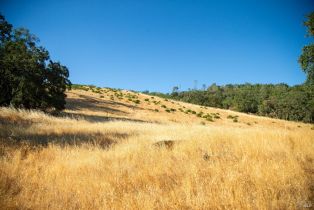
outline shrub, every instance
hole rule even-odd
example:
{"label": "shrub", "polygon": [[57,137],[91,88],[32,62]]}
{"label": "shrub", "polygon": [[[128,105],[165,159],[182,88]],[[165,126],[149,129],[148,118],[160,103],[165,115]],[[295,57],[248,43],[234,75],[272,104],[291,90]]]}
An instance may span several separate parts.
{"label": "shrub", "polygon": [[172,111],[169,109],[164,110],[169,113]]}
{"label": "shrub", "polygon": [[145,99],[143,100],[145,101],[149,101],[149,99],[147,98]]}
{"label": "shrub", "polygon": [[240,117],[237,115],[233,115],[235,116],[231,115],[228,115],[227,118],[230,119],[234,119]]}
{"label": "shrub", "polygon": [[202,117],[203,113],[204,112],[199,112],[197,115],[197,117]]}
{"label": "shrub", "polygon": [[216,119],[220,119],[220,116],[216,115],[214,115],[215,120]]}
{"label": "shrub", "polygon": [[162,108],[167,108],[166,105],[161,105]]}
{"label": "shrub", "polygon": [[136,99],[138,100],[134,100],[132,101],[136,104],[140,104],[140,100]]}
{"label": "shrub", "polygon": [[104,96],[102,95],[100,95],[100,98],[104,98]]}
{"label": "shrub", "polygon": [[210,115],[206,117],[206,120],[209,121],[213,122],[213,120],[211,116]]}
{"label": "shrub", "polygon": [[233,119],[233,116],[232,115],[228,115],[227,118],[228,119]]}
{"label": "shrub", "polygon": [[159,112],[159,110],[157,109],[153,110],[156,112]]}

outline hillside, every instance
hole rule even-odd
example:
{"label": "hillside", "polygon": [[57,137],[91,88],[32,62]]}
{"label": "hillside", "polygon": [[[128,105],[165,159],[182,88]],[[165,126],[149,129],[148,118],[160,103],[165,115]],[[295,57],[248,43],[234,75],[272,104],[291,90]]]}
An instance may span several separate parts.
{"label": "hillside", "polygon": [[126,90],[103,89],[81,87],[67,92],[67,105],[63,113],[54,117],[40,112],[0,108],[0,207],[4,209],[98,209],[227,209],[292,209],[313,205],[314,177],[314,125],[274,119],[168,100]]}
{"label": "hillside", "polygon": [[[67,93],[67,104],[65,112],[72,117],[79,117],[92,122],[99,122],[115,120],[132,121],[155,123],[169,123],[174,122],[178,123],[199,124],[203,124],[213,126],[228,126],[244,128],[259,127],[284,128],[290,130],[300,130],[301,127],[311,129],[311,124],[298,123],[246,114],[233,111],[208,107],[204,107],[192,104],[162,98],[125,90],[103,89],[99,90],[95,88],[89,89],[87,86],[88,91],[80,89],[76,89],[72,90]],[[233,118],[237,118],[237,122],[234,122]],[[197,114],[202,113],[201,116]]]}

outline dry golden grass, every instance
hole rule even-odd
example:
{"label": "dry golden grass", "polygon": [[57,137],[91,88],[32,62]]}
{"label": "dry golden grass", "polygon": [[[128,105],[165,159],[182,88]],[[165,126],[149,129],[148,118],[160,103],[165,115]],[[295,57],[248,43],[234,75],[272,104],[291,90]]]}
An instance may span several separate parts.
{"label": "dry golden grass", "polygon": [[[73,90],[68,93],[68,106],[63,116],[54,117],[38,112],[0,108],[0,208],[5,209],[293,209],[313,206],[314,174],[314,134],[313,125],[271,119],[211,108],[201,108],[195,105],[155,98],[141,94],[137,96],[141,104],[135,104],[126,98],[127,91],[122,91],[124,98],[111,100],[112,91],[108,90],[101,94],[78,90]],[[206,113],[218,112],[222,118],[209,122],[193,114],[186,114],[178,110],[181,107]],[[154,143],[167,140],[174,141],[173,148],[158,145]],[[161,107],[161,103],[178,111],[169,113]],[[239,115],[239,122],[236,123],[226,117],[230,115]],[[162,101],[157,106],[152,100]]]}

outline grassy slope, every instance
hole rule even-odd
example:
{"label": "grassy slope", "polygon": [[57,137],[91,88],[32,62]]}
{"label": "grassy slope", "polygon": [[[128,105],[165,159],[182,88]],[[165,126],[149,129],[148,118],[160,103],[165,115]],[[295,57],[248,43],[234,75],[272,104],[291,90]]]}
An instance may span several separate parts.
{"label": "grassy slope", "polygon": [[[116,92],[106,89],[98,93],[81,90],[73,90],[68,93],[68,104],[63,117],[51,117],[38,112],[31,112],[4,108],[0,108],[0,136],[1,140],[0,155],[0,208],[63,209],[96,209],[121,208],[150,209],[155,208],[170,209],[174,208],[187,209],[227,209],[231,208],[246,209],[259,208],[294,209],[313,202],[314,140],[313,125],[272,119],[217,109],[200,107],[196,105],[172,101],[126,91]],[[220,119],[213,118],[214,122],[209,121],[194,114],[181,112],[178,108],[205,113],[219,113]],[[173,149],[165,147],[155,147],[154,142],[170,140],[175,142]],[[228,119],[228,115],[238,115],[238,122]],[[176,110],[168,113],[162,105]],[[128,99],[140,100],[140,104],[134,103]]]}

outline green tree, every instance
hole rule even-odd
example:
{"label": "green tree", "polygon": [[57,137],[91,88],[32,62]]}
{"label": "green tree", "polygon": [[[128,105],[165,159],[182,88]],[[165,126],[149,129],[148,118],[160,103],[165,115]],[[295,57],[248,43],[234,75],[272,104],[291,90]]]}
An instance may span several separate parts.
{"label": "green tree", "polygon": [[178,86],[174,86],[172,90],[171,96],[172,95],[174,97],[178,96],[179,91],[179,87]]}
{"label": "green tree", "polygon": [[49,57],[49,52],[42,47],[36,45],[40,41],[26,29],[13,29],[12,25],[8,23],[2,15],[0,15],[0,100],[0,105],[11,105],[17,107],[25,108],[29,109],[34,108],[38,108],[44,110],[51,109],[60,110],[64,109],[65,101],[65,88],[71,84],[68,79],[69,75],[68,69],[57,62],[53,62]]}
{"label": "green tree", "polygon": [[[302,53],[300,57],[299,58],[299,62],[303,71],[305,72],[307,76],[307,80],[306,83],[312,85],[314,85],[314,43],[312,43],[307,46],[306,46],[302,49]],[[314,36],[314,12],[313,12],[307,16],[308,20],[304,22],[304,24],[308,29],[307,36],[313,38]]]}
{"label": "green tree", "polygon": [[237,93],[237,94],[234,101],[235,101],[235,104],[236,110],[243,112],[254,113],[256,113],[258,109],[258,105],[257,96],[258,93],[257,88],[256,89],[253,85],[247,84],[245,84]]}

